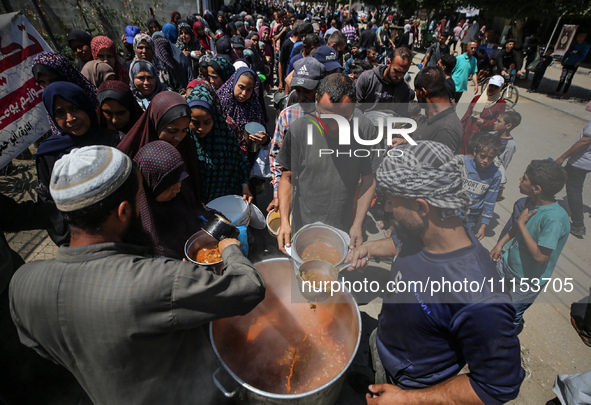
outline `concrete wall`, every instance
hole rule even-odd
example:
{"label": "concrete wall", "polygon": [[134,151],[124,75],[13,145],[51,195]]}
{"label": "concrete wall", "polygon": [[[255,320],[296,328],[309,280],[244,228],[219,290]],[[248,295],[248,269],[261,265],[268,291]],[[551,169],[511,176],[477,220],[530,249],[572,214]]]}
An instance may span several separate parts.
{"label": "concrete wall", "polygon": [[[37,0],[39,5],[43,12],[54,35],[62,40],[73,29],[84,29],[95,35],[103,34],[115,40],[120,39],[126,25],[137,25],[143,32],[147,29],[146,20],[152,17],[152,12],[159,21],[163,24],[170,21],[170,15],[173,10],[178,10],[183,17],[198,10],[197,0],[176,0],[172,2],[160,0]],[[41,34],[47,34],[30,0],[3,0],[4,3],[8,2],[15,11],[21,11]],[[7,12],[0,2],[0,12]],[[214,4],[214,0],[209,0]]]}

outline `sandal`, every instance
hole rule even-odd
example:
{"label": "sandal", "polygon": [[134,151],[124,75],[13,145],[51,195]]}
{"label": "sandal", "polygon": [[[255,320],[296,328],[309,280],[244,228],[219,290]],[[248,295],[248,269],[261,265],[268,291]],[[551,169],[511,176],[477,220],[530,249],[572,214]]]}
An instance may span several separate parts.
{"label": "sandal", "polygon": [[579,325],[577,321],[574,316],[571,316],[571,323],[574,328],[582,340],[584,344],[590,347],[591,347],[591,335],[590,335],[581,327]]}

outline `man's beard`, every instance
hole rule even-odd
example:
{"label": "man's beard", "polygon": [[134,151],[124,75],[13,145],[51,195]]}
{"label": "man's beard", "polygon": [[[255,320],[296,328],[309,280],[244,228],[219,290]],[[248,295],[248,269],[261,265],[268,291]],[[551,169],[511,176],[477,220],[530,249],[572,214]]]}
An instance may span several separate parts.
{"label": "man's beard", "polygon": [[396,232],[397,237],[401,240],[410,239],[415,239],[419,238],[423,235],[424,231],[424,225],[419,223],[413,224],[407,222],[399,221],[394,220],[393,225]]}

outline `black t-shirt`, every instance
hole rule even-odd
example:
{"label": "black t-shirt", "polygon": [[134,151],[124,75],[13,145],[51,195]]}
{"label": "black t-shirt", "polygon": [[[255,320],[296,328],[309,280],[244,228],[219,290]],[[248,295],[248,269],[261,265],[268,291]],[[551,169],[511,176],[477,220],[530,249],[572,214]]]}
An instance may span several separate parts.
{"label": "black t-shirt", "polygon": [[454,81],[451,77],[446,79],[445,84],[446,88],[446,92],[450,101],[450,103],[457,103],[455,96],[456,92],[455,91],[455,83]]}
{"label": "black t-shirt", "polygon": [[515,63],[516,66],[515,69],[520,70],[521,68],[521,58],[515,50],[508,52],[504,49],[498,54],[498,60],[497,65],[500,71],[507,70],[509,69],[511,63]]}
{"label": "black t-shirt", "polygon": [[414,140],[429,140],[439,142],[446,145],[455,153],[459,153],[463,138],[463,130],[462,125],[453,107],[451,107],[426,120],[427,121],[416,130],[411,136]]}
{"label": "black t-shirt", "polygon": [[[293,209],[293,225],[294,231],[304,225],[319,221],[348,232],[353,222],[355,193],[360,176],[372,173],[372,164],[377,159],[377,155],[355,157],[352,151],[372,148],[368,146],[361,146],[352,135],[351,145],[339,145],[339,138],[324,135],[310,120],[316,121],[307,114],[293,122],[286,134],[276,162],[285,169],[292,171],[292,183],[296,188]],[[359,119],[359,132],[362,139],[377,139],[376,130],[371,121],[356,110],[356,115]],[[308,126],[312,128],[312,144],[308,145]],[[328,149],[335,153],[327,153]]]}
{"label": "black t-shirt", "polygon": [[370,29],[365,29],[361,34],[359,44],[361,48],[366,48],[370,46],[374,46],[376,41],[376,34]]}
{"label": "black t-shirt", "polygon": [[290,37],[283,42],[281,46],[280,51],[279,61],[282,63],[283,69],[282,79],[286,78],[286,72],[289,61],[289,58],[294,45],[294,43]]}

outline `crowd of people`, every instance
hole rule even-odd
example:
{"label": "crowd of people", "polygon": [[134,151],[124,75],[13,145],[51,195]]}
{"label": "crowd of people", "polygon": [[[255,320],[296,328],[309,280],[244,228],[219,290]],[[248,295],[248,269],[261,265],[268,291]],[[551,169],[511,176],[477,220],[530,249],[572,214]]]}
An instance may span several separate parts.
{"label": "crowd of people", "polygon": [[[490,254],[481,244],[507,180],[506,171],[520,144],[512,138],[523,117],[507,107],[500,90],[524,65],[510,37],[490,61],[486,27],[476,19],[458,21],[456,26],[446,18],[426,20],[402,17],[386,8],[366,13],[340,6],[296,6],[244,1],[184,17],[175,10],[167,23],[151,17],[145,27],[127,26],[120,39],[73,30],[66,38],[77,59],[77,67],[58,52],[44,52],[34,57],[32,73],[41,88],[51,130],[37,150],[38,201],[19,205],[2,195],[7,215],[1,230],[46,229],[59,249],[56,259],[25,264],[3,239],[0,245],[5,262],[0,271],[2,307],[8,321],[23,345],[70,371],[92,403],[217,403],[216,390],[209,378],[216,361],[204,331],[207,321],[247,313],[265,297],[264,281],[232,237],[219,242],[224,264],[222,275],[204,271],[200,266],[183,262],[185,241],[215,214],[206,205],[218,197],[236,194],[266,210],[282,212],[276,248],[286,253],[293,235],[305,225],[320,222],[350,234],[349,270],[363,269],[371,257],[398,257],[392,265],[392,280],[424,280],[434,274],[452,281],[492,279],[506,283],[508,295],[488,286],[483,293],[445,296],[427,302],[416,292],[385,295],[378,328],[369,339],[376,379],[366,399],[371,405],[448,398],[450,403],[503,403],[516,397],[524,377],[517,334],[524,328],[523,315],[549,279],[570,233],[583,238],[582,186],[591,167],[590,123],[574,145],[555,160],[532,160],[519,182],[523,195]],[[564,59],[564,72],[557,90],[566,93],[577,68],[589,49],[582,31]],[[411,137],[393,136],[374,118],[385,111],[392,116],[412,119]],[[369,243],[362,227],[369,211],[389,236]],[[13,404],[28,396],[19,380],[6,392],[0,392],[0,401]],[[416,45],[427,49],[411,88],[408,75]],[[551,59],[549,48],[536,64],[532,90],[536,90]],[[580,337],[591,346],[591,316],[575,320]],[[280,109],[277,118],[270,116],[264,98],[274,92]],[[566,186],[572,221],[554,197]],[[341,128],[353,122],[354,136],[342,143]],[[470,104],[461,120],[455,109],[460,99]],[[124,43],[122,55],[115,49],[118,39]],[[488,82],[479,96],[479,78]],[[457,374],[468,363],[470,373]],[[20,367],[16,356],[9,367]],[[373,142],[387,132],[384,142]]]}

